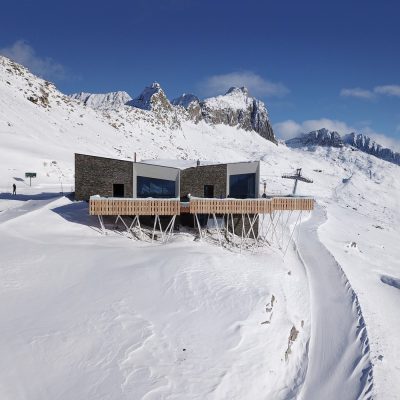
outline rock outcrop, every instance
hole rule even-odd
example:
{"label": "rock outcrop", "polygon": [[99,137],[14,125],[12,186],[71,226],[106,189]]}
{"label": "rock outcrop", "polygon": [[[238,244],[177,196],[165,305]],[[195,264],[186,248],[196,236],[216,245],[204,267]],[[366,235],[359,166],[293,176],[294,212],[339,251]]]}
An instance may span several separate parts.
{"label": "rock outcrop", "polygon": [[396,152],[377,143],[371,138],[362,134],[352,133],[341,136],[338,132],[332,131],[323,128],[318,130],[307,133],[292,139],[286,140],[286,145],[294,148],[319,146],[340,148],[345,146],[353,148],[372,155],[395,164],[400,165],[400,153]]}
{"label": "rock outcrop", "polygon": [[318,130],[312,131],[308,133],[303,134],[300,136],[286,141],[287,146],[292,147],[320,146],[335,147],[343,147],[344,143],[339,133],[335,131],[329,131],[326,127]]}
{"label": "rock outcrop", "polygon": [[358,134],[353,132],[344,136],[343,139],[344,143],[366,153],[373,155],[381,159],[400,165],[400,153],[394,151],[388,148],[382,146],[369,137],[362,134]]}
{"label": "rock outcrop", "polygon": [[159,83],[153,82],[150,86],[145,88],[140,95],[127,103],[128,105],[145,110],[154,111],[160,111],[169,112],[173,111],[173,107],[167,98],[164,92]]}
{"label": "rock outcrop", "polygon": [[174,104],[184,107],[188,112],[191,118],[196,122],[203,120],[208,123],[213,124],[224,124],[232,126],[237,126],[248,131],[253,130],[266,139],[271,141],[277,143],[272,127],[270,123],[267,110],[263,102],[250,96],[246,87],[231,87],[224,95],[208,98],[202,101],[192,95],[184,95],[174,100]]}
{"label": "rock outcrop", "polygon": [[187,112],[192,120],[197,123],[202,119],[202,111],[200,103],[200,99],[196,96],[192,94],[182,94],[180,97],[173,99],[171,103],[175,106],[179,107],[183,107]]}

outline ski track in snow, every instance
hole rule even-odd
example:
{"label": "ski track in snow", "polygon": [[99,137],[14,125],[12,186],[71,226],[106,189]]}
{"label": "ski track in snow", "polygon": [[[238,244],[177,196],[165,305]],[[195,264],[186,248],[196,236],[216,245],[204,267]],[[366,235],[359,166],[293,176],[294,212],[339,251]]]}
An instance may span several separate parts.
{"label": "ski track in snow", "polygon": [[373,387],[373,374],[369,351],[369,344],[366,327],[357,297],[340,265],[320,241],[318,235],[318,227],[327,220],[326,212],[321,206],[317,206],[310,218],[300,226],[300,233],[297,243],[299,254],[305,265],[309,282],[311,305],[311,334],[309,346],[307,374],[299,398],[304,400],[335,399],[347,400],[362,399],[371,399]]}

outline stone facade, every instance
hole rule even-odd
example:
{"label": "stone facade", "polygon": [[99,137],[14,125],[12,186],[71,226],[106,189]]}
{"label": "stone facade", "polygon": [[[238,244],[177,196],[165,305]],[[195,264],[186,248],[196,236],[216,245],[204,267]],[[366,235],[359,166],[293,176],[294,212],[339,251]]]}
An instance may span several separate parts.
{"label": "stone facade", "polygon": [[181,171],[181,176],[180,189],[181,197],[185,196],[189,193],[195,197],[204,197],[204,185],[214,185],[214,197],[218,198],[221,197],[227,197],[227,164],[219,164],[217,165],[207,165],[190,168]]}
{"label": "stone facade", "polygon": [[124,197],[133,197],[133,167],[132,162],[102,157],[91,156],[80,154],[75,154],[75,200],[88,200],[91,195],[98,195],[106,197],[113,197],[113,184],[124,184]]}

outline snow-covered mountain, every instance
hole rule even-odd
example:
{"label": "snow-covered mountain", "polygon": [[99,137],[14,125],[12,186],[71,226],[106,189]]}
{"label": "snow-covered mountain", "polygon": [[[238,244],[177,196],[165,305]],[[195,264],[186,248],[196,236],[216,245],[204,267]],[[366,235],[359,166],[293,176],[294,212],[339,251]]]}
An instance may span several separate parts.
{"label": "snow-covered mountain", "polygon": [[173,109],[171,104],[167,98],[163,90],[158,82],[153,82],[150,86],[145,88],[140,95],[126,104],[128,105],[145,110],[154,111],[171,112]]}
{"label": "snow-covered mountain", "polygon": [[285,142],[290,147],[318,146],[343,147],[343,141],[339,133],[335,131],[329,131],[326,127],[318,130],[312,131],[308,133],[302,134],[301,136],[290,139]]}
{"label": "snow-covered mountain", "polygon": [[199,103],[200,101],[200,99],[196,96],[192,94],[187,93],[183,93],[182,95],[177,98],[173,99],[171,102],[172,104],[177,106],[181,106],[187,109],[192,102],[196,102]]}
{"label": "snow-covered mountain", "polygon": [[354,132],[343,136],[343,142],[360,150],[364,152],[375,156],[381,159],[400,165],[400,153],[396,152],[377,143],[374,140],[367,136],[362,134],[358,134]]}
{"label": "snow-covered mountain", "polygon": [[250,96],[246,87],[232,87],[223,95],[208,98],[202,101],[197,97],[191,94],[185,94],[173,100],[173,104],[179,106],[184,107],[188,112],[192,120],[197,122],[203,120],[211,124],[225,124],[231,126],[237,126],[248,131],[253,130],[260,134],[262,137],[275,143],[277,142],[268,116],[268,112],[263,102]]}
{"label": "snow-covered mountain", "polygon": [[318,146],[329,147],[335,147],[340,148],[344,146],[349,146],[384,160],[400,165],[400,153],[382,146],[366,135],[353,133],[342,136],[336,131],[330,131],[325,128],[302,134],[298,137],[286,140],[286,145],[293,148],[312,147]]}
{"label": "snow-covered mountain", "polygon": [[79,101],[80,101],[85,105],[94,109],[104,110],[111,109],[117,109],[124,105],[133,99],[131,97],[127,92],[123,91],[118,91],[116,92],[111,92],[103,94],[95,94],[82,92],[73,94],[70,97]]}
{"label": "snow-covered mountain", "polygon": [[[162,101],[153,108],[159,90],[142,99],[149,109],[126,106],[96,110],[58,91],[56,87],[6,58],[0,57],[0,244],[0,291],[2,331],[0,338],[0,398],[43,400],[79,398],[157,398],[234,400],[314,398],[333,399],[397,399],[400,390],[399,305],[400,280],[398,266],[400,181],[399,166],[350,147],[314,146],[313,152],[273,144],[254,131],[223,123],[208,122],[202,117],[196,124],[185,108],[174,106],[171,112],[163,113]],[[260,160],[260,179],[266,182],[268,194],[289,194],[294,183],[280,176],[301,167],[314,184],[299,183],[298,194],[316,197],[319,211],[293,237],[296,243],[283,258],[278,248],[255,249],[238,254],[222,249],[183,232],[164,247],[135,241],[120,233],[99,235],[95,220],[88,215],[87,204],[52,195],[74,189],[74,152],[132,159],[135,151],[140,159],[170,159],[228,161]],[[232,103],[236,92],[208,102],[228,103],[223,109],[241,110],[252,105],[242,91],[237,109]],[[38,172],[30,187],[24,175],[27,171]],[[14,182],[19,196],[8,195]]]}
{"label": "snow-covered mountain", "polygon": [[253,130],[259,133],[264,138],[273,142],[277,142],[270,123],[267,110],[263,102],[250,96],[246,87],[232,87],[223,95],[206,99],[201,103],[202,115],[205,121],[216,124],[223,123],[232,126],[239,126],[246,130]]}
{"label": "snow-covered mountain", "polygon": [[191,120],[197,123],[202,120],[211,125],[218,125],[222,124],[241,128],[247,131],[255,131],[262,137],[275,143],[277,142],[268,116],[268,112],[263,102],[250,96],[246,87],[238,88],[234,87],[230,88],[225,95],[208,98],[202,101],[196,96],[192,94],[184,94],[170,102],[159,83],[155,82],[143,90],[141,94],[132,100],[126,92],[116,92],[104,94],[77,93],[70,96],[95,109],[104,110],[122,109],[124,105],[153,112],[170,126],[180,127],[182,120]]}

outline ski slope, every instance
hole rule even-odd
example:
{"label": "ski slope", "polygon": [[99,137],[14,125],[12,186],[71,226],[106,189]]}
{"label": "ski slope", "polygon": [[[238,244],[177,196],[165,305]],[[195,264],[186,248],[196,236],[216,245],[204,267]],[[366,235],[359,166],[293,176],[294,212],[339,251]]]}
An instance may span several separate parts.
{"label": "ski slope", "polygon": [[367,331],[358,299],[341,267],[320,241],[318,235],[318,227],[327,220],[326,211],[321,207],[317,207],[309,220],[301,225],[297,243],[299,253],[306,267],[310,290],[311,318],[311,333],[308,356],[308,366],[306,378],[300,398],[309,400],[316,399],[365,399],[370,398],[373,386],[373,377],[369,351],[369,343]]}

